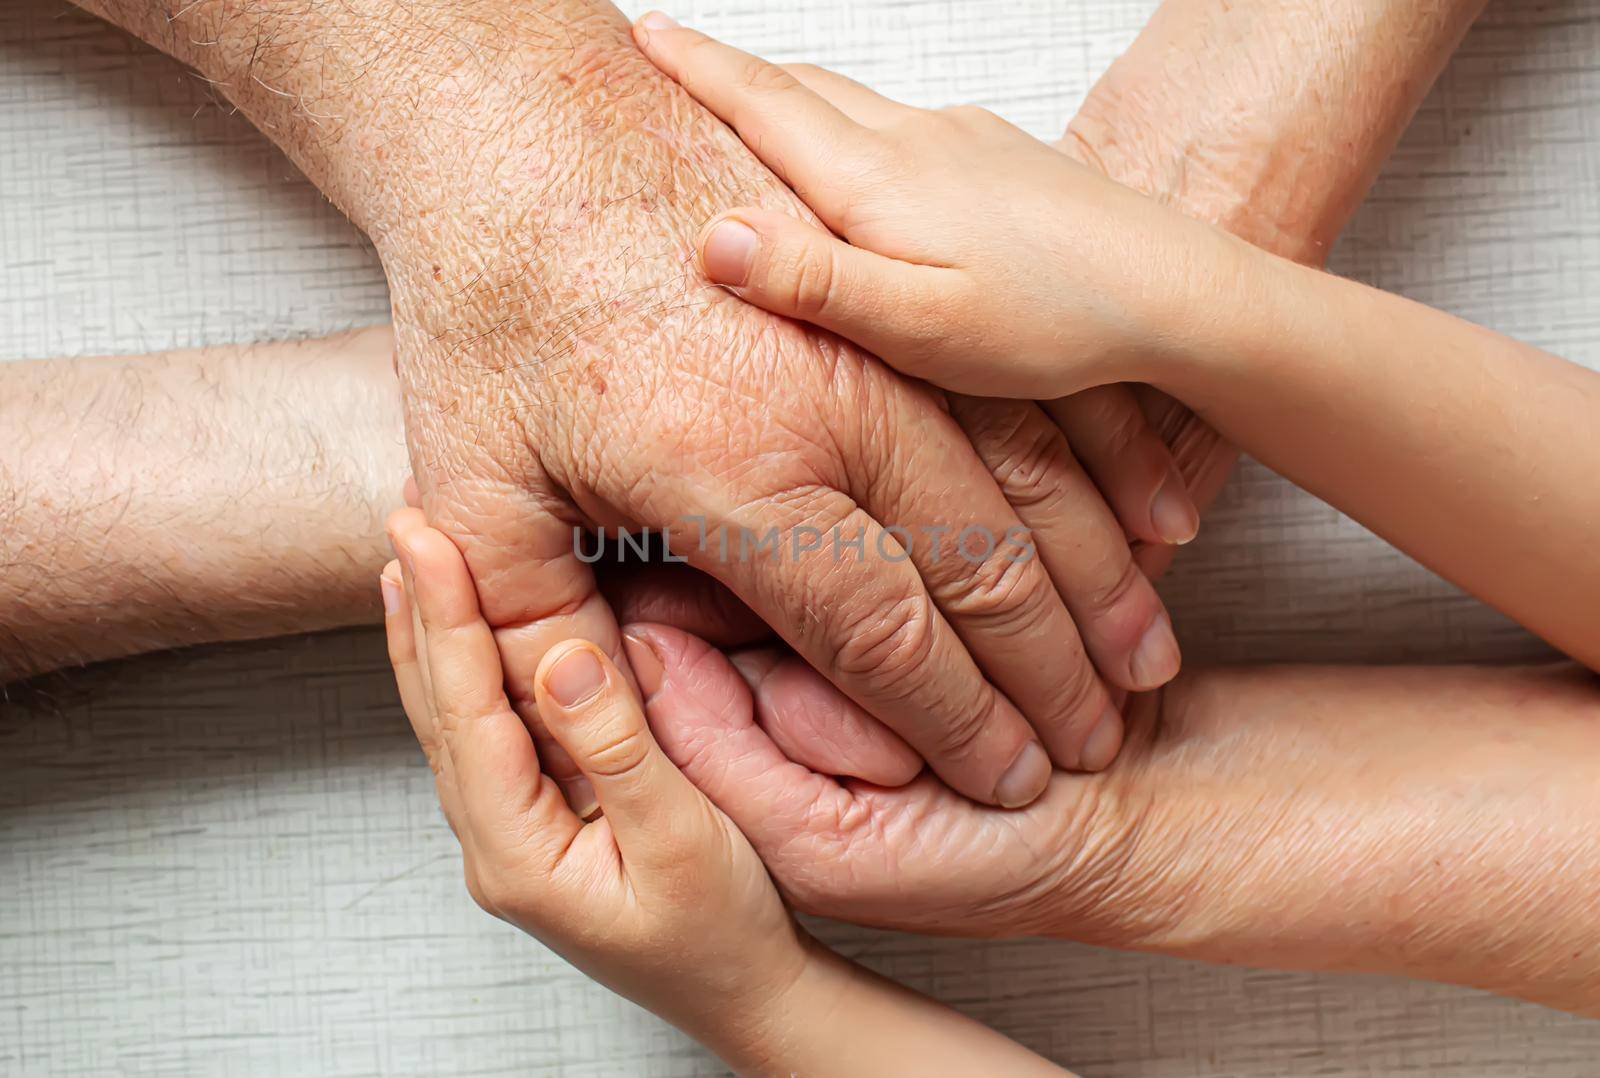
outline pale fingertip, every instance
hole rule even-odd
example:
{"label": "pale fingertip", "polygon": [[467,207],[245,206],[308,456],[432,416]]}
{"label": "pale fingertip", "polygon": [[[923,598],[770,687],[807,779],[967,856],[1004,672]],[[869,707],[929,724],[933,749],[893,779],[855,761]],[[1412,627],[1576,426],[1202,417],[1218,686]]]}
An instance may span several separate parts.
{"label": "pale fingertip", "polygon": [[760,243],[759,234],[745,222],[733,217],[724,217],[712,221],[702,232],[698,248],[699,259],[703,273],[714,283],[733,288],[743,287],[748,281]]}
{"label": "pale fingertip", "polygon": [[570,710],[596,698],[606,686],[608,680],[597,649],[586,643],[579,642],[563,650],[547,663],[541,675],[541,683],[550,700],[560,708]]}
{"label": "pale fingertip", "polygon": [[651,52],[651,37],[652,31],[663,31],[677,28],[678,24],[668,16],[659,11],[651,11],[639,18],[632,27],[632,32],[637,45],[644,51]]}
{"label": "pale fingertip", "polygon": [[638,21],[638,25],[647,30],[663,30],[679,28],[680,24],[669,16],[658,10],[652,10],[641,17]]}
{"label": "pale fingertip", "polygon": [[391,560],[384,568],[380,576],[380,590],[386,617],[393,617],[401,613],[405,607],[404,589],[400,577],[400,568],[397,560]]}

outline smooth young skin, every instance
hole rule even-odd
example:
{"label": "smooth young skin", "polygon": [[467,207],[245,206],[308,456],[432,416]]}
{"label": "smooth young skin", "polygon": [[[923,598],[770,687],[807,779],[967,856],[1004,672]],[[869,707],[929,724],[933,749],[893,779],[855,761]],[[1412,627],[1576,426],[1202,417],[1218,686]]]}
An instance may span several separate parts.
{"label": "smooth young skin", "polygon": [[[1165,0],[1130,48],[1097,81],[1056,146],[1075,160],[1264,250],[1319,268],[1429,90],[1485,3],[1477,0]],[[1135,387],[1139,402],[1173,454],[1189,491],[1202,510],[1217,496],[1237,459],[1238,451],[1191,409],[1158,389]],[[1074,450],[1093,470],[1100,415],[1117,410],[1125,388],[1114,385],[1043,404],[1068,433]],[[1139,564],[1155,576],[1171,565],[1174,546],[1149,546],[1139,551]],[[1129,117],[1186,117],[1199,101],[1202,111],[1184,124],[1128,122]]]}
{"label": "smooth young skin", "polygon": [[[390,519],[397,558],[380,577],[391,660],[406,713],[434,769],[442,806],[462,846],[468,889],[483,908],[542,940],[584,972],[686,1030],[743,1074],[876,1076],[908,1070],[918,1073],[1058,1074],[1062,1071],[975,1022],[849,963],[808,938],[794,922],[753,849],[730,820],[684,777],[656,744],[629,681],[599,648],[579,640],[552,647],[535,674],[536,703],[542,722],[590,782],[604,815],[587,823],[569,808],[556,783],[542,773],[534,742],[505,695],[498,650],[460,551],[413,508]],[[648,647],[628,641],[635,675],[647,693],[656,690],[662,673]]]}
{"label": "smooth young skin", "polygon": [[[895,104],[853,84],[813,76],[805,83],[781,69],[652,15],[637,30],[643,49],[774,165],[840,238],[789,215],[756,209],[732,210],[702,231],[700,258],[707,276],[766,309],[821,325],[869,348],[905,372],[957,390],[1044,398],[1119,378],[1148,382],[1182,400],[1253,455],[1366,524],[1434,570],[1515,618],[1578,660],[1600,668],[1600,564],[1575,537],[1600,537],[1600,487],[1589,474],[1600,455],[1600,375],[1423,306],[1281,260],[1109,182],[984,111],[932,113]],[[1423,422],[1414,402],[1430,400]]]}

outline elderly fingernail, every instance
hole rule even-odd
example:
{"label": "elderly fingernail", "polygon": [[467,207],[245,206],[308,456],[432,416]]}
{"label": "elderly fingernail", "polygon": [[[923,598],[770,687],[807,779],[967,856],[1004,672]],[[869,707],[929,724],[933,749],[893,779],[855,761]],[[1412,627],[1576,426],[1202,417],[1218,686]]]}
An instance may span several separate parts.
{"label": "elderly fingernail", "polygon": [[1042,793],[1049,781],[1052,765],[1043,747],[1036,742],[1029,742],[997,783],[994,796],[997,803],[1006,808],[1017,808],[1031,803]]}
{"label": "elderly fingernail", "polygon": [[759,242],[758,233],[742,222],[729,218],[716,223],[705,238],[701,247],[702,266],[708,278],[716,283],[732,287],[742,287],[748,279]]}
{"label": "elderly fingernail", "polygon": [[1142,690],[1151,689],[1167,683],[1176,675],[1181,664],[1179,648],[1168,616],[1162,612],[1145,632],[1130,657],[1130,672],[1136,687]]}
{"label": "elderly fingernail", "polygon": [[631,630],[623,633],[623,647],[629,663],[641,691],[647,699],[658,692],[664,680],[664,665],[651,643],[641,634]]}
{"label": "elderly fingernail", "polygon": [[1174,474],[1168,477],[1159,489],[1151,502],[1150,511],[1153,526],[1163,541],[1173,545],[1183,545],[1193,540],[1197,534],[1199,523],[1199,514],[1181,478]]}
{"label": "elderly fingernail", "polygon": [[[387,567],[385,571],[380,577],[380,587],[385,615],[393,616],[399,613],[404,605],[403,587],[399,581],[392,578]],[[394,564],[394,572],[398,574],[398,566]]]}
{"label": "elderly fingernail", "polygon": [[1080,754],[1080,767],[1086,771],[1099,771],[1105,769],[1115,760],[1123,741],[1124,727],[1121,715],[1115,706],[1109,705],[1086,740]]}
{"label": "elderly fingernail", "polygon": [[545,689],[556,703],[569,708],[581,703],[598,693],[605,682],[605,675],[597,657],[591,648],[578,645],[561,656],[545,676]]}
{"label": "elderly fingernail", "polygon": [[676,28],[680,25],[665,13],[658,11],[651,11],[643,16],[639,21],[639,25],[648,30],[663,30]]}

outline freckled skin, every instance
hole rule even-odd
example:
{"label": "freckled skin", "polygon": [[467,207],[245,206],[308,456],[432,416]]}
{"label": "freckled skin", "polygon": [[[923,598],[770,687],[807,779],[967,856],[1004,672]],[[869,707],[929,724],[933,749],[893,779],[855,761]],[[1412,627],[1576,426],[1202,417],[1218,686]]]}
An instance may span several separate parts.
{"label": "freckled skin", "polygon": [[[982,525],[1002,536],[1019,521],[993,476],[938,396],[839,341],[751,309],[702,283],[690,257],[694,233],[721,206],[744,203],[804,215],[802,205],[720,125],[638,54],[624,19],[608,5],[580,1],[429,6],[369,0],[309,8],[283,0],[219,0],[165,11],[129,0],[99,0],[89,5],[202,69],[372,237],[389,281],[411,459],[426,515],[463,550],[505,659],[514,702],[531,716],[528,680],[547,647],[575,635],[591,639],[624,665],[615,620],[571,546],[574,526],[709,527],[791,534],[802,525],[850,537],[888,525]],[[840,687],[907,738],[956,789],[978,799],[1021,804],[1043,788],[1049,760],[1072,768],[1095,726],[1120,721],[1048,572],[1035,560],[1016,568],[997,555],[972,568],[946,543],[941,566],[925,544],[908,563],[823,558],[775,563],[726,559],[695,545],[689,561],[719,578]],[[1145,588],[1141,624],[1153,624],[1160,601]]]}

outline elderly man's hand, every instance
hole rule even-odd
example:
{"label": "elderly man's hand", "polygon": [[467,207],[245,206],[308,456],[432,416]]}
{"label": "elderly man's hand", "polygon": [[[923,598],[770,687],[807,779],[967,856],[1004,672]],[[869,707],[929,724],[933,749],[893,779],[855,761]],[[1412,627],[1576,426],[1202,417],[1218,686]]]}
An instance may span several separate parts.
{"label": "elderly man's hand", "polygon": [[[1026,429],[995,432],[990,440],[1019,447],[1026,516],[1014,509],[941,397],[832,338],[748,308],[702,282],[692,268],[692,234],[712,209],[732,199],[800,213],[799,205],[730,135],[637,56],[621,22],[593,30],[589,51],[522,84],[510,59],[494,80],[463,81],[417,111],[431,121],[374,154],[407,146],[397,204],[370,225],[391,280],[412,457],[428,518],[463,548],[504,655],[513,700],[532,721],[531,673],[550,644],[579,635],[621,657],[615,624],[574,544],[577,529],[671,529],[674,550],[730,588],[830,680],[910,743],[954,789],[980,801],[1019,806],[1038,796],[1056,765],[1103,768],[1120,746],[1121,722],[1074,626],[1077,612],[1106,675],[1122,688],[1149,688],[1176,673],[1177,655],[1158,598],[1133,565],[1115,522],[1061,445],[1039,454]],[[1035,557],[1035,543],[1078,552],[1073,559]],[[1062,595],[1097,597],[1072,610]]]}
{"label": "elderly man's hand", "polygon": [[[809,736],[802,714],[828,715],[840,708],[835,690],[797,659],[774,652],[746,652],[729,659],[697,639],[662,625],[631,625],[627,630],[627,651],[645,691],[652,730],[667,754],[749,837],[787,898],[803,911],[869,925],[930,933],[975,936],[1061,935],[1118,946],[1136,946],[1167,931],[1172,897],[1183,892],[1190,826],[1177,813],[1194,803],[1190,789],[1176,789],[1164,808],[1141,770],[1147,744],[1131,743],[1116,767],[1099,775],[1055,775],[1043,796],[1023,811],[973,805],[927,774],[895,789],[826,774],[840,751]],[[894,763],[882,746],[855,746],[855,763],[882,770]]]}
{"label": "elderly man's hand", "polygon": [[[1341,668],[1291,667],[1201,671],[1130,703],[1127,744],[1116,767],[1098,775],[1056,774],[1042,798],[1020,812],[974,805],[927,776],[895,789],[828,774],[833,745],[804,762],[782,741],[804,726],[794,715],[827,711],[837,693],[790,655],[724,655],[674,629],[635,624],[626,633],[656,739],[676,763],[746,835],[791,903],[806,912],[889,928],[968,936],[1044,935],[1225,963],[1393,973],[1474,985],[1593,1015],[1600,1003],[1600,973],[1591,958],[1597,900],[1578,880],[1600,860],[1593,832],[1597,697],[1592,672],[1567,668],[1368,668],[1360,679]],[[1440,715],[1448,715],[1454,737],[1440,739]]]}

